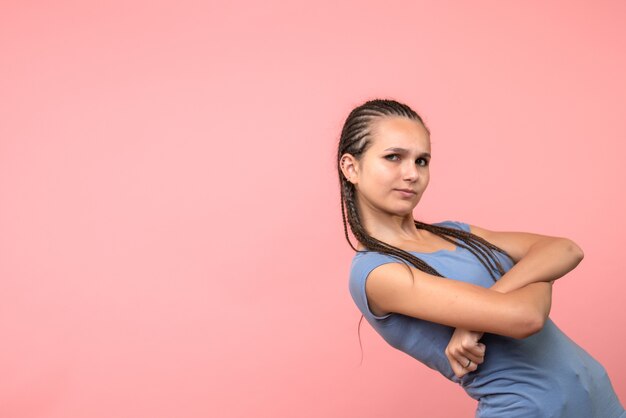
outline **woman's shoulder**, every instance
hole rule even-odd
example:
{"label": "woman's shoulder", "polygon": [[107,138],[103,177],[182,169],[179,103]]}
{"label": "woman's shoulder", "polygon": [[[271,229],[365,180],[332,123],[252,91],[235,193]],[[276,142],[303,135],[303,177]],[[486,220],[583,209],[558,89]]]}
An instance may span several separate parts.
{"label": "woman's shoulder", "polygon": [[390,263],[405,263],[400,257],[389,254],[382,253],[377,251],[362,250],[355,253],[352,259],[350,270],[350,274],[353,279],[362,279],[368,276],[373,269],[382,265]]}
{"label": "woman's shoulder", "polygon": [[388,318],[391,314],[378,315],[370,309],[366,293],[365,286],[368,277],[373,270],[388,263],[402,263],[401,259],[395,257],[391,255],[382,253],[375,251],[370,251],[365,250],[361,251],[357,251],[354,255],[351,266],[349,280],[349,290],[353,299],[363,314],[369,317],[381,320]]}
{"label": "woman's shoulder", "polygon": [[355,253],[352,260],[352,265],[353,269],[356,265],[387,261],[385,262],[401,262],[400,258],[392,255],[370,250],[364,249],[365,250],[360,250]]}

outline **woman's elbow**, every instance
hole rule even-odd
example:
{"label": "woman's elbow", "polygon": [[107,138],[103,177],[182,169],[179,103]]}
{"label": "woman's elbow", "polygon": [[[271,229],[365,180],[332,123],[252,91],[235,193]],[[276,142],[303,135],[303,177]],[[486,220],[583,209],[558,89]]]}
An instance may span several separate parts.
{"label": "woman's elbow", "polygon": [[582,261],[584,257],[584,253],[582,249],[573,241],[569,239],[565,239],[566,244],[568,252],[572,257],[577,265],[579,263]]}
{"label": "woman's elbow", "polygon": [[528,309],[520,315],[517,325],[512,328],[512,337],[518,339],[526,338],[541,331],[546,323],[547,317],[544,313],[537,310]]}
{"label": "woman's elbow", "polygon": [[546,322],[547,317],[542,314],[538,313],[534,313],[528,320],[525,327],[525,331],[521,338],[525,338],[540,332],[543,328]]}

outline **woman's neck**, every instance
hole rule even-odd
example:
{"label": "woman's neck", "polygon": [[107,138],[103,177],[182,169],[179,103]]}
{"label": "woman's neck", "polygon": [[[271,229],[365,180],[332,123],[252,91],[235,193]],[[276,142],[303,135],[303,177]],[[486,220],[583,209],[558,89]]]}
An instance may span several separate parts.
{"label": "woman's neck", "polygon": [[370,236],[378,240],[394,246],[398,246],[408,241],[419,242],[424,239],[423,234],[416,227],[411,213],[404,216],[377,215],[371,214],[368,216],[362,216],[362,222],[365,229]]}

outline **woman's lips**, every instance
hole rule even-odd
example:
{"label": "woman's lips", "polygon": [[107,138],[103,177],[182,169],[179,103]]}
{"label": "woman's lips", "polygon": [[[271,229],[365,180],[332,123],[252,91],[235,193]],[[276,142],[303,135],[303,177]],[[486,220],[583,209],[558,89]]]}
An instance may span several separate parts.
{"label": "woman's lips", "polygon": [[404,197],[412,197],[416,195],[417,193],[414,191],[410,189],[394,189],[397,191]]}

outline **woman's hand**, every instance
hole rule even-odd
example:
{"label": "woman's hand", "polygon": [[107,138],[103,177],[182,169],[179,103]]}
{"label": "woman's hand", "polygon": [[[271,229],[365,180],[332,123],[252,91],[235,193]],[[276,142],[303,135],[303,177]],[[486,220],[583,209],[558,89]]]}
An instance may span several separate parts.
{"label": "woman's hand", "polygon": [[459,378],[470,372],[477,370],[479,364],[483,364],[486,346],[478,341],[484,336],[482,332],[471,331],[460,328],[456,328],[445,351],[445,354],[455,375]]}

